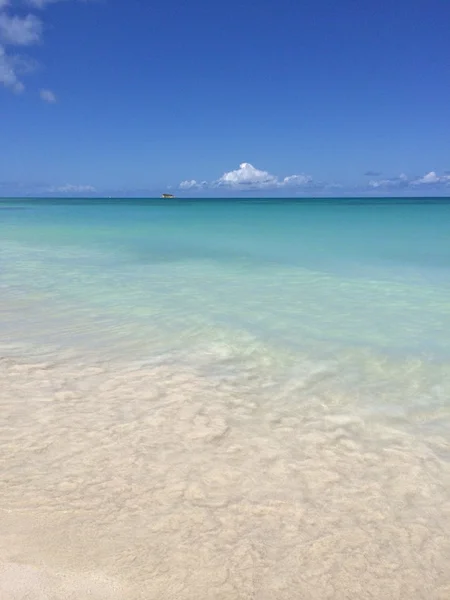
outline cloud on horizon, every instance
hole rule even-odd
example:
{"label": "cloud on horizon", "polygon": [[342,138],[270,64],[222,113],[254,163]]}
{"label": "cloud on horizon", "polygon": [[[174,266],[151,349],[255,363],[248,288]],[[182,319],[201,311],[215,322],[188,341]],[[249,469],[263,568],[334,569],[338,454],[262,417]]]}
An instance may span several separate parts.
{"label": "cloud on horizon", "polygon": [[[192,195],[231,196],[238,194],[245,195],[252,192],[262,196],[308,195],[310,197],[326,197],[347,196],[351,197],[390,196],[425,196],[441,195],[450,196],[450,174],[440,174],[435,171],[431,171],[422,176],[408,177],[405,173],[395,177],[371,181],[363,185],[350,185],[337,182],[318,182],[305,175],[277,178],[266,171],[262,171],[253,167],[254,171],[244,167],[246,174],[241,173],[240,168],[229,172],[235,174],[225,178],[226,184],[221,183],[224,176],[212,182],[191,180],[185,180],[175,187],[181,192]],[[60,184],[38,181],[33,182],[6,180],[0,182],[0,196],[22,197],[29,196],[43,197],[56,195],[70,196],[158,197],[162,187],[149,185],[141,188],[126,186],[121,188],[99,187],[89,184],[78,184],[70,183]],[[168,190],[172,186],[165,186]]]}
{"label": "cloud on horizon", "polygon": [[50,187],[47,191],[52,194],[56,193],[69,194],[73,193],[74,194],[79,194],[96,193],[97,189],[91,185],[82,185],[67,184],[59,186],[54,186]]}
{"label": "cloud on horizon", "polygon": [[225,173],[218,179],[212,182],[202,181],[198,183],[195,179],[183,181],[179,184],[179,188],[183,190],[201,190],[219,188],[226,188],[232,190],[265,190],[285,188],[292,189],[304,187],[310,185],[313,181],[311,176],[303,174],[288,176],[282,179],[275,175],[271,174],[267,171],[261,170],[248,163],[245,162],[240,164],[239,168]]}
{"label": "cloud on horizon", "polygon": [[370,180],[368,184],[370,188],[381,188],[398,187],[396,188],[402,187],[406,187],[409,182],[408,177],[403,173],[396,177],[387,179],[375,180]]}
{"label": "cloud on horizon", "polygon": [[[411,177],[404,173],[392,178],[376,179],[370,179],[367,184],[359,185],[344,185],[339,182],[320,182],[305,174],[293,175],[281,178],[267,171],[259,169],[248,163],[241,163],[238,169],[226,172],[219,178],[213,181],[198,181],[194,179],[182,181],[178,186],[179,190],[190,192],[223,191],[227,190],[231,192],[262,191],[289,191],[293,193],[302,191],[314,194],[336,193],[339,189],[344,193],[354,194],[397,192],[403,195],[409,192],[414,193],[421,189],[450,191],[450,173],[439,174],[435,171],[431,171],[422,176]],[[371,177],[379,177],[382,173],[367,171],[367,176],[371,173]]]}
{"label": "cloud on horizon", "polygon": [[[69,196],[74,196],[99,195],[99,189],[91,185],[80,185],[68,183],[61,185],[52,185],[47,181],[32,181],[28,182],[13,180],[2,180],[0,183],[0,197],[46,197],[54,195]],[[106,190],[102,190],[102,193]]]}
{"label": "cloud on horizon", "polygon": [[412,185],[439,185],[443,184],[448,185],[450,184],[450,175],[443,175],[439,176],[435,171],[431,171],[424,176],[411,182]]}
{"label": "cloud on horizon", "polygon": [[195,180],[185,180],[187,181],[183,181],[179,184],[179,188],[185,190],[193,190],[206,189],[208,186],[208,182],[204,181],[200,182],[198,182]]}
{"label": "cloud on horizon", "polygon": [[450,186],[450,175],[445,174],[443,175],[438,175],[435,171],[431,171],[421,177],[410,178],[405,174],[401,174],[397,177],[380,180],[373,180],[369,181],[369,187],[373,189],[398,189],[417,188],[421,186],[436,187],[446,186],[446,185]]}

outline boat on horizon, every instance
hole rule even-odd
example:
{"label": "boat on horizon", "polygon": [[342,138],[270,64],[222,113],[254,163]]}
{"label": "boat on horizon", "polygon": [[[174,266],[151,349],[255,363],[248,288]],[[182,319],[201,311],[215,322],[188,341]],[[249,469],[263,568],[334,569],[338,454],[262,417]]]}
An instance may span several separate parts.
{"label": "boat on horizon", "polygon": [[172,199],[176,197],[174,195],[165,193],[165,194],[160,195],[162,196],[160,197],[166,199]]}

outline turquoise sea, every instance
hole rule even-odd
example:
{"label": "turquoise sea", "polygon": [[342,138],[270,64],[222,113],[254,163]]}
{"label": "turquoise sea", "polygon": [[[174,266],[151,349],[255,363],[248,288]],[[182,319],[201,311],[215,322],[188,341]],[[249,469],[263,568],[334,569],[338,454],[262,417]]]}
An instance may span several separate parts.
{"label": "turquoise sea", "polygon": [[[450,478],[450,199],[363,199],[229,199],[225,200],[55,199],[0,199],[0,345],[6,394],[2,400],[0,444],[8,477],[0,493],[8,517],[0,517],[0,529],[16,534],[16,553],[55,572],[95,570],[125,590],[125,598],[255,598],[259,599],[316,598],[450,598]],[[38,522],[61,531],[50,542]]]}
{"label": "turquoise sea", "polygon": [[[193,348],[199,344],[236,343],[242,338],[291,352],[321,348],[326,353],[359,349],[383,353],[441,360],[450,357],[450,202],[444,199],[384,200],[221,200],[190,201],[116,200],[49,200],[1,201],[1,283],[4,296],[3,328],[12,330],[11,342],[32,340],[60,344],[89,344],[103,337],[142,356]],[[26,302],[26,310],[19,310],[15,301]]]}

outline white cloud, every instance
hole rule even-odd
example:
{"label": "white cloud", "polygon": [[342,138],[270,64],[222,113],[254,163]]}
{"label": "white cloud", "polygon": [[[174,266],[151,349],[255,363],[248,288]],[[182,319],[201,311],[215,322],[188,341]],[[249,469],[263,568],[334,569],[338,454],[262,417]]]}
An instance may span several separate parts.
{"label": "white cloud", "polygon": [[240,164],[239,168],[225,173],[218,179],[212,182],[189,180],[183,181],[179,184],[179,188],[183,190],[195,190],[211,188],[226,187],[230,189],[239,190],[278,189],[283,188],[290,189],[299,188],[310,185],[313,181],[310,176],[304,174],[287,176],[282,180],[267,171],[261,170],[249,163],[245,162]]}
{"label": "white cloud", "polygon": [[15,15],[11,16],[3,12],[0,16],[0,41],[5,45],[29,45],[34,44],[40,41],[42,33],[42,21],[35,15],[29,14],[24,17],[20,17]]}
{"label": "white cloud", "polygon": [[40,92],[40,96],[42,100],[48,103],[53,104],[51,103],[56,103],[57,101],[56,95],[51,90],[47,89],[41,89]]}
{"label": "white cloud", "polygon": [[245,163],[240,164],[239,169],[224,173],[217,181],[217,185],[221,185],[233,187],[248,186],[262,187],[273,186],[278,182],[277,178],[266,171],[259,170],[249,163]]}
{"label": "white cloud", "polygon": [[2,9],[9,5],[9,0],[0,0],[0,9]]}
{"label": "white cloud", "polygon": [[49,188],[47,192],[54,193],[60,193],[67,194],[72,193],[77,194],[92,193],[96,192],[96,188],[91,185],[82,185],[67,184],[60,186],[54,186]]}
{"label": "white cloud", "polygon": [[299,188],[312,183],[312,177],[303,174],[287,176],[283,179],[266,171],[258,169],[249,163],[245,162],[240,164],[239,168],[225,173],[217,180],[209,184],[205,181],[198,185],[195,180],[184,182],[179,186],[183,189],[191,189],[199,186],[203,188],[208,187],[225,187],[236,190],[251,189],[256,189]]}
{"label": "white cloud", "polygon": [[414,185],[433,185],[446,184],[450,184],[450,175],[438,175],[435,171],[431,171],[422,177],[410,182]]}

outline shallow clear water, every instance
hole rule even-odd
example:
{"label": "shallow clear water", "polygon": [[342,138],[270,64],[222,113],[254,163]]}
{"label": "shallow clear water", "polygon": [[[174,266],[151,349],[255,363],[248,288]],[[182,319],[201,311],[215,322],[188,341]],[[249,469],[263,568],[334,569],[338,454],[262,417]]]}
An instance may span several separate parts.
{"label": "shallow clear water", "polygon": [[420,355],[427,354],[440,358],[450,356],[450,337],[447,333],[450,320],[450,203],[444,201],[409,204],[337,201],[293,202],[239,202],[233,201],[164,204],[130,201],[16,203],[2,214],[0,229],[2,244],[2,285],[6,294],[27,296],[27,319],[39,315],[45,330],[50,334],[54,308],[62,308],[69,328],[72,317],[81,316],[81,330],[73,327],[72,335],[97,333],[96,319],[116,318],[115,334],[119,346],[135,326],[140,332],[138,352],[153,350],[154,339],[164,335],[193,337],[209,343],[217,336],[251,335],[266,343],[307,350],[310,344],[322,342],[341,348],[361,346],[381,351]]}
{"label": "shallow clear water", "polygon": [[[85,584],[77,576],[100,578],[98,598],[124,593],[126,598],[448,598],[450,582],[445,574],[450,554],[449,444],[450,416],[450,200],[211,201],[0,201],[0,314],[3,390],[0,441],[7,477],[1,490],[7,545],[0,554],[9,568],[5,581],[15,580],[16,563],[46,566],[43,586],[63,585],[55,573],[75,572],[75,596]],[[50,540],[44,531],[56,527],[60,533]]]}

